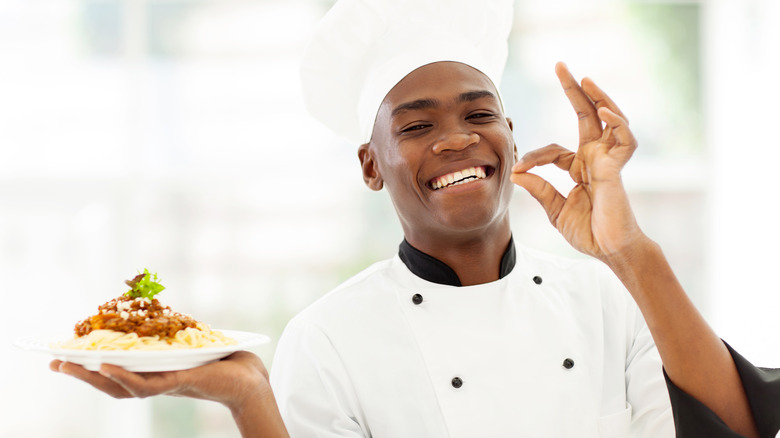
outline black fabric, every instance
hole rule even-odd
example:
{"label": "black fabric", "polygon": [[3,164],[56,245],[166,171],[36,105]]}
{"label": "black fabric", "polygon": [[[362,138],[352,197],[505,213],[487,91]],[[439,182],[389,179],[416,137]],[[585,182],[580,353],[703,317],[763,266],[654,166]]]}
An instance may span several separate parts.
{"label": "black fabric", "polygon": [[738,353],[726,344],[735,362],[741,378],[761,437],[774,438],[780,429],[780,369],[759,368],[754,366]]}
{"label": "black fabric", "polygon": [[[759,368],[754,366],[735,351],[726,343],[738,370],[754,416],[761,438],[774,438],[780,429],[780,370]],[[669,393],[672,406],[677,438],[744,438],[744,436],[733,432],[715,413],[700,402],[677,387],[668,377],[664,369],[664,375]]]}
{"label": "black fabric", "polygon": [[499,274],[499,279],[506,277],[510,273],[511,273],[516,263],[516,250],[513,241],[513,239],[510,235],[510,241],[507,248],[502,257]]}
{"label": "black fabric", "polygon": [[732,431],[716,414],[695,398],[684,392],[671,381],[664,369],[664,375],[670,397],[677,438],[739,438],[744,437]]}
{"label": "black fabric", "polygon": [[[411,246],[405,238],[399,247],[399,257],[411,272],[424,280],[439,284],[454,286],[462,286],[461,282],[456,273],[447,265],[443,262]],[[499,269],[499,278],[503,278],[509,274],[513,269],[516,263],[516,251],[512,237],[502,257]]]}

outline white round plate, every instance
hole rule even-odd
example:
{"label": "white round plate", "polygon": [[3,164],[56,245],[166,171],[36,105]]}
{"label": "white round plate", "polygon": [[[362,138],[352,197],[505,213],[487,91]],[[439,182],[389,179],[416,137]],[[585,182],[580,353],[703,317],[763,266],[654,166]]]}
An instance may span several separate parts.
{"label": "white round plate", "polygon": [[197,367],[223,358],[239,350],[244,350],[269,342],[270,338],[265,335],[246,332],[227,330],[218,330],[226,336],[236,340],[237,344],[228,346],[185,349],[142,351],[106,351],[58,349],[49,347],[52,343],[63,341],[64,337],[31,336],[14,339],[14,345],[23,349],[42,352],[53,355],[57,359],[78,364],[91,371],[97,371],[102,363],[116,365],[133,372],[156,372],[180,370]]}

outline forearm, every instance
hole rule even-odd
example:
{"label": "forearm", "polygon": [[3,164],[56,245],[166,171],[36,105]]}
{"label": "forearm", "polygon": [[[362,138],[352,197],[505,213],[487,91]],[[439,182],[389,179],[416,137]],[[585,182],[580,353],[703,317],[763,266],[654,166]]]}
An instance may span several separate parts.
{"label": "forearm", "polygon": [[255,394],[250,398],[230,409],[236,423],[243,438],[285,438],[289,437],[288,433],[285,427],[272,392],[270,391]]}
{"label": "forearm", "polygon": [[748,437],[759,437],[738,372],[726,347],[699,313],[682,288],[658,245],[644,236],[620,254],[606,258],[606,262],[631,293],[644,317],[658,349],[668,376],[678,387],[701,402],[713,411],[735,432]]}

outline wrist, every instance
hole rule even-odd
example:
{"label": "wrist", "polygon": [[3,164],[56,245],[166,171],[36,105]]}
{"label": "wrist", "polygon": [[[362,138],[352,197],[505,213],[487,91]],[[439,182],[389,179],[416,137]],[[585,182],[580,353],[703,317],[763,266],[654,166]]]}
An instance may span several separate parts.
{"label": "wrist", "polygon": [[276,403],[272,391],[256,390],[258,391],[250,392],[248,390],[246,395],[239,398],[234,399],[227,403],[223,403],[230,411],[234,418],[238,419],[246,415],[252,415],[256,413],[265,411],[270,407],[276,410]]}
{"label": "wrist", "polygon": [[252,405],[261,405],[266,404],[270,401],[275,403],[273,394],[267,377],[257,372],[252,373],[241,373],[240,377],[237,376],[231,386],[234,392],[220,401],[235,415],[240,414],[246,407]]}
{"label": "wrist", "polygon": [[639,280],[643,276],[651,275],[659,270],[662,266],[666,266],[666,260],[660,247],[657,243],[640,233],[619,251],[604,255],[602,260],[631,291],[630,285]]}
{"label": "wrist", "polygon": [[658,244],[645,236],[637,239],[634,243],[623,250],[608,257],[605,262],[627,289],[644,313],[648,300],[668,298],[668,294],[674,294],[682,289],[661,248]]}
{"label": "wrist", "polygon": [[269,385],[267,389],[256,391],[239,403],[228,406],[235,421],[241,433],[242,437],[248,437],[289,438],[274,396]]}
{"label": "wrist", "polygon": [[648,237],[641,231],[641,230],[637,230],[631,234],[629,238],[624,238],[622,245],[618,248],[615,248],[611,251],[602,253],[600,259],[615,272],[630,269],[642,260],[655,254],[660,253],[660,246]]}

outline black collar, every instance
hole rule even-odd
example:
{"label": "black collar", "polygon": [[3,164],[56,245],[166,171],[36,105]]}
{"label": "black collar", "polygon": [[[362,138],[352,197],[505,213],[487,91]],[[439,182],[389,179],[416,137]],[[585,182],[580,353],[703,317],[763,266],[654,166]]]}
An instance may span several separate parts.
{"label": "black collar", "polygon": [[[404,239],[399,248],[399,257],[412,273],[421,278],[427,281],[443,285],[458,286],[462,285],[456,273],[447,265],[443,262],[413,247]],[[509,274],[514,268],[516,261],[516,252],[512,237],[502,257],[499,270],[499,278],[503,278]]]}

